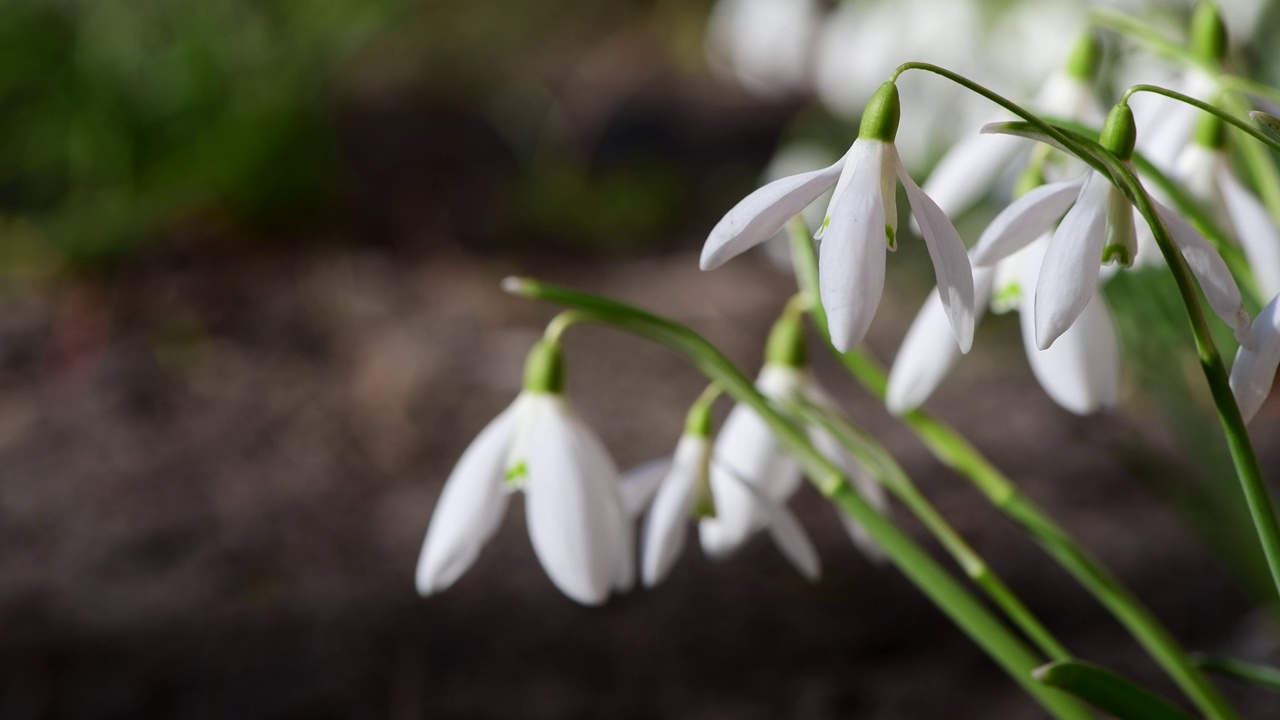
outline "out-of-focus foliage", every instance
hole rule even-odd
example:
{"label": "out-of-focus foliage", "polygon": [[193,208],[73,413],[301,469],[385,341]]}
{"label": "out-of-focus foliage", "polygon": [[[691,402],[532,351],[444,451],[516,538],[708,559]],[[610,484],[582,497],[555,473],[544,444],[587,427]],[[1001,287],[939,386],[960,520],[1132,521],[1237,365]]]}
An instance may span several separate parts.
{"label": "out-of-focus foliage", "polygon": [[299,202],[314,203],[325,190],[332,157],[325,105],[331,67],[392,15],[401,0],[204,0],[190,3],[161,0],[10,0],[0,4],[0,212],[26,220],[29,232],[9,234],[8,240],[49,244],[63,258],[80,263],[103,261],[131,251],[158,227],[194,213],[226,214],[236,218],[262,218],[285,212]]}

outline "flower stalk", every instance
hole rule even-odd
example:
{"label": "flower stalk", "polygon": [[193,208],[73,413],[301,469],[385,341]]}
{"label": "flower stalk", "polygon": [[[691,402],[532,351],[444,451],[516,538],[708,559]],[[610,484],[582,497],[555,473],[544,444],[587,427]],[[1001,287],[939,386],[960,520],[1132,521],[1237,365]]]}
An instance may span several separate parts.
{"label": "flower stalk", "polygon": [[[957,432],[925,411],[918,409],[904,414],[900,418],[938,459],[973,484],[993,505],[1033,538],[1119,621],[1207,717],[1216,720],[1230,720],[1237,717],[1226,701],[1200,670],[1189,661],[1187,652],[1151,612],[1103,565],[1031,500],[1007,477]],[[860,350],[840,353],[829,346],[848,373],[877,398],[883,400],[887,391],[887,376],[874,360]],[[790,226],[794,267],[802,292],[813,293],[816,286],[816,262],[807,230],[798,219]],[[826,338],[825,317],[819,306],[810,313],[820,334]]]}
{"label": "flower stalk", "polygon": [[503,285],[508,292],[523,297],[548,301],[582,311],[582,320],[607,325],[669,347],[687,357],[706,376],[732,398],[753,408],[801,463],[812,482],[823,495],[862,524],[888,557],[927,597],[1056,719],[1083,720],[1093,717],[1074,700],[1033,680],[1031,673],[1037,665],[1036,655],[911,539],[856,492],[840,469],[815,449],[803,430],[772,406],[748,378],[711,344],[686,326],[620,303],[523,278],[508,278]]}

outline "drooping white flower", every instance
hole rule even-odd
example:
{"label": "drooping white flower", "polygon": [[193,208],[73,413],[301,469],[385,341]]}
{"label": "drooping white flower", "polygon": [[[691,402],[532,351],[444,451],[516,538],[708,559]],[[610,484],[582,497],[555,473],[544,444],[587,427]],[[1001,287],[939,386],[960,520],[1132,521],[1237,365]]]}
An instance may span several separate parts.
{"label": "drooping white flower", "polygon": [[[973,263],[978,266],[991,266],[1032,242],[1061,219],[1049,243],[1037,278],[1034,310],[1036,346],[1045,350],[1080,316],[1096,292],[1102,263],[1115,262],[1128,267],[1138,252],[1132,205],[1108,178],[1092,170],[1075,180],[1045,184],[1023,195],[994,219],[973,250]],[[1201,287],[1213,310],[1244,340],[1249,323],[1238,288],[1224,261],[1204,238],[1172,210],[1153,199],[1153,206]],[[1119,104],[1112,111],[1103,130],[1104,143],[1125,160],[1132,151],[1135,133],[1131,111]]]}
{"label": "drooping white flower", "polygon": [[886,251],[896,246],[897,216],[895,194],[895,176],[903,183],[929,252],[957,342],[967,352],[972,340],[974,303],[972,272],[963,242],[945,214],[912,180],[900,163],[893,140],[900,109],[895,85],[886,82],[868,104],[857,139],[843,158],[830,167],[777,180],[753,192],[726,214],[711,232],[702,252],[701,267],[707,271],[774,235],[788,221],[834,183],[835,190],[822,228],[819,267],[821,301],[827,312],[833,344],[842,351],[855,347],[865,336],[883,293]]}
{"label": "drooping white flower", "polygon": [[[1063,408],[1077,414],[1086,414],[1112,406],[1118,401],[1121,365],[1118,341],[1111,316],[1101,293],[1094,296],[1074,324],[1049,348],[1042,350],[1036,346],[1032,304],[1041,264],[1049,239],[1047,234],[992,268],[975,268],[975,280],[980,306],[989,302],[993,312],[1018,310],[1026,354],[1034,375],[1047,394]],[[908,331],[889,375],[886,397],[886,407],[897,416],[923,405],[960,357],[949,344],[937,342],[937,327],[946,320],[935,292],[928,298]]]}
{"label": "drooping white flower", "polygon": [[448,588],[471,566],[500,523],[511,490],[519,488],[525,492],[528,530],[536,554],[553,583],[570,598],[587,606],[603,603],[611,590],[628,590],[635,579],[631,527],[619,493],[617,469],[600,440],[573,412],[561,390],[559,348],[543,340],[531,353],[525,389],[468,447],[447,480],[425,537],[416,572],[417,591],[425,597]]}
{"label": "drooping white flower", "polygon": [[1231,370],[1230,383],[1242,416],[1246,423],[1251,421],[1270,394],[1280,360],[1280,296],[1275,296],[1257,316],[1250,330],[1250,343],[1243,344],[1238,351]]}

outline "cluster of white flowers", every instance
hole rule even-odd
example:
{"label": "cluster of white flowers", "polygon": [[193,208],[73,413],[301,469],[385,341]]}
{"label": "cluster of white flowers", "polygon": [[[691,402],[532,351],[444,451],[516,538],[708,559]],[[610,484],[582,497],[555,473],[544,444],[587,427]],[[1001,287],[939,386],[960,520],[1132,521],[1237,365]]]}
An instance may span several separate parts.
{"label": "cluster of white flowers", "polygon": [[[543,339],[529,354],[524,391],[467,448],[446,482],[422,547],[416,577],[417,591],[425,597],[450,587],[474,562],[497,528],[511,493],[523,490],[530,537],[536,554],[555,586],[582,605],[601,605],[613,591],[624,592],[634,585],[636,566],[633,522],[647,510],[639,564],[644,585],[653,586],[666,577],[686,543],[689,522],[697,521],[701,544],[708,557],[725,559],[759,531],[766,530],[786,558],[811,582],[820,578],[819,555],[787,504],[803,484],[801,470],[760,415],[746,405],[734,406],[717,438],[712,439],[711,394],[694,403],[673,456],[647,463],[621,476],[600,439],[573,412],[563,392],[563,363],[558,342]],[[882,512],[888,509],[883,489],[827,430],[800,417],[804,405],[834,412],[834,404],[807,371],[801,319],[789,311],[775,325],[757,387],[761,394],[800,425],[820,452],[845,472],[859,493]],[[875,561],[881,554],[861,526],[849,516],[840,517],[854,543]]]}
{"label": "cluster of white flowers", "polygon": [[[1025,140],[980,134],[957,143],[921,189],[900,159],[897,140],[902,107],[896,75],[875,90],[864,108],[857,137],[844,155],[832,165],[773,179],[740,201],[712,229],[701,252],[701,267],[708,271],[776,235],[787,223],[832,191],[818,227],[818,288],[833,347],[845,353],[863,342],[883,296],[887,255],[900,241],[896,192],[900,181],[938,282],[907,334],[889,379],[885,402],[894,414],[911,412],[926,401],[961,354],[969,351],[982,312],[1018,310],[1030,367],[1049,395],[1064,408],[1080,415],[1115,405],[1121,393],[1121,355],[1111,314],[1098,287],[1124,267],[1162,264],[1153,234],[1114,178],[1044,145],[1024,155]],[[417,571],[417,587],[424,596],[447,588],[472,564],[497,527],[511,492],[523,490],[532,546],[554,584],[579,603],[593,605],[633,586],[637,566],[647,587],[668,575],[696,521],[701,546],[708,557],[725,558],[763,529],[806,579],[819,578],[819,555],[787,505],[801,485],[801,468],[756,410],[736,405],[715,438],[710,411],[715,391],[694,403],[673,455],[621,476],[598,437],[575,416],[563,394],[563,367],[557,340],[546,339],[531,351],[523,393],[467,449],[446,483],[426,537]],[[1220,120],[1190,121],[1181,109],[1140,122],[1125,97],[1104,116],[1093,95],[1099,52],[1095,38],[1084,36],[1061,71],[1051,75],[1032,105],[1051,117],[1097,128],[1101,147],[1132,173],[1135,148],[1146,148],[1154,165],[1166,168],[1238,243],[1267,297],[1280,293],[1280,230],[1265,208],[1233,174]],[[1210,307],[1241,343],[1230,378],[1242,416],[1250,421],[1270,391],[1280,357],[1280,296],[1251,321],[1235,277],[1213,245],[1166,203],[1152,198],[1150,205]],[[827,429],[810,421],[802,408],[836,411],[807,368],[799,312],[790,307],[774,327],[756,387],[772,406],[805,432],[814,449],[842,471],[863,499],[882,512],[888,510],[884,490]],[[990,222],[969,250],[950,219],[987,194],[997,179],[1019,162],[1025,163],[1017,197]],[[774,31],[751,40],[793,60],[805,53],[786,42],[814,11],[811,4],[780,5],[772,0],[736,0],[773,19]],[[880,551],[856,521],[840,516],[855,543],[874,559]],[[1190,76],[1191,95],[1217,92],[1213,78]],[[648,509],[637,554],[633,524]],[[1220,25],[1212,26],[1213,45],[1221,51]],[[785,82],[796,72],[775,72],[771,81]]]}

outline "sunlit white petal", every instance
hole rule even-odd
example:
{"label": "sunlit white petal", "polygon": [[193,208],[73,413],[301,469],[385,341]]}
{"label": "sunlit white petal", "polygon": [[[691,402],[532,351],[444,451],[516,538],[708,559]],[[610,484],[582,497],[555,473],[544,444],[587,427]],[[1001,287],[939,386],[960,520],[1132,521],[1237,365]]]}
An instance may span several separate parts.
{"label": "sunlit white petal", "polygon": [[619,533],[623,512],[617,493],[617,472],[607,455],[603,455],[594,436],[570,411],[562,397],[551,395],[533,396],[541,406],[529,453],[526,495],[527,524],[535,553],[554,584],[570,598],[587,605],[601,604],[606,598],[611,587],[622,584],[619,569],[629,548],[621,547],[624,541]]}
{"label": "sunlit white petal", "polygon": [[[1022,310],[1020,320],[1025,348],[1033,373],[1048,395],[1062,407],[1076,414],[1085,414],[1116,405],[1119,397],[1121,358],[1117,336],[1110,312],[1101,293],[1095,293],[1075,322],[1047,349],[1039,350],[1035,341],[1034,313],[1029,305]],[[1043,240],[1029,247],[1027,256],[1022,264],[1022,278],[1024,298],[1034,297],[1035,285],[1045,248]]]}
{"label": "sunlit white petal", "polygon": [[1097,290],[1105,233],[1107,205],[1114,188],[1105,177],[1093,172],[1089,177],[1076,203],[1063,219],[1050,241],[1040,268],[1034,300],[1034,313],[1037,348],[1046,349],[1074,322]]}
{"label": "sunlit white petal", "polygon": [[881,179],[885,143],[870,142],[865,145],[874,151],[859,159],[850,176],[848,186],[834,197],[830,222],[820,248],[819,279],[821,301],[828,315],[832,342],[838,350],[847,351],[861,342],[869,327],[883,292],[886,253],[886,215]]}
{"label": "sunlit white petal", "polygon": [[1176,212],[1157,201],[1152,200],[1156,213],[1177,245],[1212,309],[1228,326],[1233,328],[1238,341],[1246,345],[1250,344],[1248,315],[1243,306],[1240,290],[1222,258],[1207,240]]}
{"label": "sunlit white petal", "polygon": [[[972,344],[975,320],[974,282],[971,265],[963,242],[949,219],[929,196],[923,192],[898,162],[898,176],[904,186],[913,214],[919,223],[924,240],[934,267],[941,301],[946,308],[951,325],[962,353],[967,353]],[[894,156],[890,161],[897,162]]]}
{"label": "sunlit white petal", "polygon": [[484,544],[498,527],[509,497],[503,486],[503,481],[507,450],[514,434],[521,399],[517,399],[482,431],[464,452],[446,482],[434,511],[417,566],[415,579],[418,592],[424,596],[447,589],[473,564]]}
{"label": "sunlit white petal", "polygon": [[972,252],[972,261],[975,266],[991,266],[1021,249],[1050,229],[1077,200],[1087,180],[1094,175],[1090,172],[1074,180],[1042,185],[1021,196],[996,216],[980,237]]}
{"label": "sunlit white petal", "polygon": [[829,167],[780,179],[765,185],[751,193],[727,213],[712,230],[703,248],[700,265],[703,270],[714,269],[733,257],[772,237],[790,220],[837,181],[845,162],[843,158]]}

